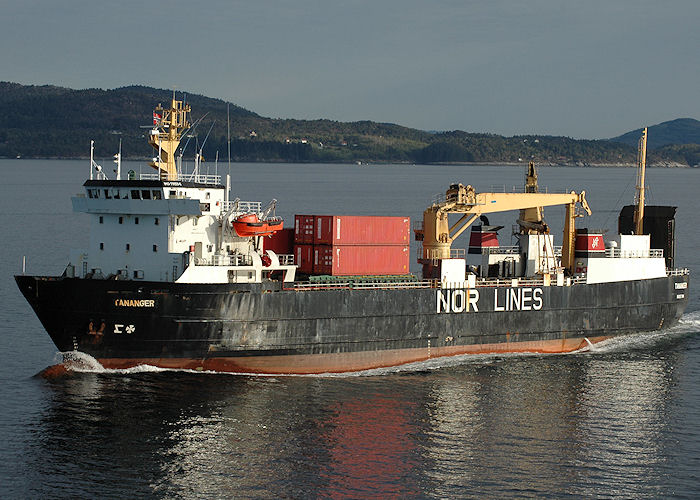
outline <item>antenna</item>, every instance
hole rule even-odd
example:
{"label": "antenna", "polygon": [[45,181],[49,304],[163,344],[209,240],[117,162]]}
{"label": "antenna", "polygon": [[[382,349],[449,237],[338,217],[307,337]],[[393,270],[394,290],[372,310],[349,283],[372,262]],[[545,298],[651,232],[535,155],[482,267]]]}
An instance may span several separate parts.
{"label": "antenna", "polygon": [[228,201],[230,194],[229,195],[230,187],[231,163],[231,151],[230,128],[230,103],[227,102],[227,132],[228,154],[228,163],[227,186],[226,197],[225,201]]}
{"label": "antenna", "polygon": [[121,156],[122,144],[122,140],[120,137],[119,144],[119,148],[118,153],[114,155],[114,161],[117,165],[117,180],[120,180],[121,164]]}
{"label": "antenna", "polygon": [[209,130],[206,135],[204,140],[200,148],[200,152],[202,150],[211,132],[216,121],[217,120],[214,120],[211,125]]}
{"label": "antenna", "polygon": [[181,154],[179,155],[182,157],[191,139],[193,138],[197,139],[196,131],[197,127],[208,114],[207,113],[195,121],[192,125],[183,132],[183,136],[187,136],[187,140],[184,145],[180,150]]}
{"label": "antenna", "polygon": [[217,148],[215,159],[215,177],[218,173],[218,164],[219,152]]}
{"label": "antenna", "polygon": [[[199,167],[201,162],[203,158],[203,147],[204,147],[216,121],[214,120],[211,125],[209,130],[206,135],[202,143],[198,148],[198,151],[195,157],[196,159],[195,170],[193,173],[193,178],[196,180],[199,175]],[[217,153],[218,155],[218,150]]]}
{"label": "antenna", "polygon": [[108,179],[106,175],[103,171],[102,167],[94,161],[94,140],[91,140],[90,161],[91,165],[90,166],[90,180],[94,179],[93,178],[93,170],[97,172],[96,176],[99,181],[100,178],[104,179]]}

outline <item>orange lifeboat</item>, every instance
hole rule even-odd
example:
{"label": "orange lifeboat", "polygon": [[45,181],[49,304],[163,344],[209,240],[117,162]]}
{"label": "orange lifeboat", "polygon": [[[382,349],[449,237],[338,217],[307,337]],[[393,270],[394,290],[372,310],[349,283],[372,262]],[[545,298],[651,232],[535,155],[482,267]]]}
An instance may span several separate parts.
{"label": "orange lifeboat", "polygon": [[283,220],[278,217],[267,218],[261,221],[256,213],[250,213],[239,216],[232,222],[233,228],[237,235],[241,237],[260,236],[266,236],[271,235],[277,231],[281,230],[283,226]]}

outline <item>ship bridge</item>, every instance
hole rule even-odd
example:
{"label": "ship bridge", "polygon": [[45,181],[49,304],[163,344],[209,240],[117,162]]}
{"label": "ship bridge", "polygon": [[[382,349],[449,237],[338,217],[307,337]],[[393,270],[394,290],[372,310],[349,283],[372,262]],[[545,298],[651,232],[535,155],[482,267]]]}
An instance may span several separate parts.
{"label": "ship bridge", "polygon": [[[68,274],[91,278],[139,279],[161,281],[216,282],[260,282],[264,271],[281,270],[287,280],[294,280],[293,265],[288,255],[267,255],[265,266],[258,251],[262,248],[260,238],[239,237],[232,229],[232,221],[244,214],[264,215],[261,201],[228,200],[229,177],[224,186],[219,175],[177,173],[173,179],[165,179],[158,173],[136,174],[131,170],[126,179],[108,179],[97,166],[91,158],[91,178],[83,184],[84,192],[72,197],[73,211],[89,214],[91,225],[88,249],[72,251]],[[98,172],[97,178],[92,178],[94,171]]]}
{"label": "ship bridge", "polygon": [[147,179],[139,180],[89,180],[84,183],[85,193],[72,198],[74,211],[89,213],[163,214],[180,215],[203,215],[209,213],[220,213],[225,207],[226,197],[225,186],[221,185],[182,181],[167,181]]}

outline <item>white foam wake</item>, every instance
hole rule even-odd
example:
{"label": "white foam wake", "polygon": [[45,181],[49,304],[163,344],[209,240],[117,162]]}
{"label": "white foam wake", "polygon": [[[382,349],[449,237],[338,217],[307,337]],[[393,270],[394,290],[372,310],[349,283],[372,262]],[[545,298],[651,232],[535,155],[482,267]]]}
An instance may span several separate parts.
{"label": "white foam wake", "polygon": [[168,371],[167,369],[149,365],[139,365],[134,367],[123,369],[109,369],[102,366],[98,360],[88,354],[78,351],[61,352],[64,365],[68,370],[81,373],[104,373],[127,374]]}
{"label": "white foam wake", "polygon": [[679,328],[683,329],[689,333],[695,333],[700,332],[700,310],[695,311],[691,312],[685,314],[680,318],[679,323],[674,329]]}
{"label": "white foam wake", "polygon": [[62,363],[67,370],[79,373],[110,374],[114,374],[118,375],[123,374],[175,372],[198,374],[215,374],[238,375],[255,376],[272,377],[278,375],[266,374],[259,374],[228,372],[219,372],[207,370],[200,370],[176,368],[168,368],[158,367],[153,365],[143,364],[128,368],[119,369],[105,368],[98,360],[86,353],[78,351],[57,352],[57,356],[62,356]]}

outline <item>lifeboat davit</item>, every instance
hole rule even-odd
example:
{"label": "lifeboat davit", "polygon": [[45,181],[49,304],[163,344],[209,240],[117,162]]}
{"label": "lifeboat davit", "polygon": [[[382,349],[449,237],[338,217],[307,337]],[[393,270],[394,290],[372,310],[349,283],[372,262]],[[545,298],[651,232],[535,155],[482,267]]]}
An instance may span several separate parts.
{"label": "lifeboat davit", "polygon": [[282,229],[283,225],[283,220],[278,217],[274,217],[260,220],[257,214],[252,213],[250,214],[245,214],[238,217],[232,222],[233,228],[237,235],[241,237],[260,236],[265,236],[270,235]]}

